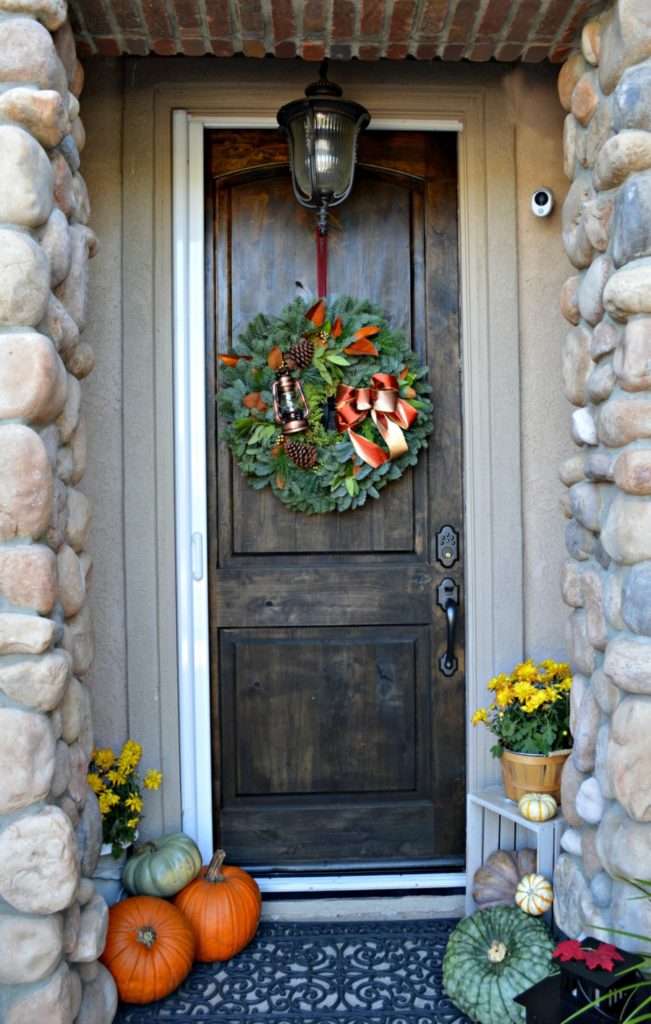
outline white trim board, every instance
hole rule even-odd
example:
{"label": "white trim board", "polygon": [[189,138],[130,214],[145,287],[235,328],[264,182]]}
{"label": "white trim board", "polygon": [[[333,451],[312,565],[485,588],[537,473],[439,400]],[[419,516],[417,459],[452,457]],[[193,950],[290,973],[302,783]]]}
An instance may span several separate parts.
{"label": "white trim board", "polygon": [[[513,397],[519,390],[514,205],[507,186],[514,181],[513,142],[509,126],[500,111],[491,111],[493,127],[488,138],[485,91],[470,88],[427,95],[427,103],[415,92],[411,106],[406,93],[390,101],[405,117],[375,105],[374,127],[459,131],[459,223],[462,343],[462,395],[464,426],[464,478],[466,553],[466,668],[468,709],[482,704],[485,683],[501,660],[512,658],[522,645],[522,573],[519,468],[519,408]],[[199,563],[205,561],[206,539],[203,296],[203,134],[206,127],[267,127],[276,123],[266,110],[277,105],[274,97],[260,92],[258,115],[238,109],[237,94],[216,100],[203,85],[195,97],[190,86],[180,91],[188,102],[180,110],[167,86],[157,96],[158,119],[172,116],[173,187],[172,191],[176,514],[178,678],[182,828],[198,840],[205,859],[212,851],[212,815],[209,696],[209,635],[207,578]],[[467,728],[467,783],[470,790],[494,781],[495,769],[487,753],[487,740],[480,731]],[[506,192],[488,197],[488,177],[507,182]],[[501,253],[499,262],[489,259],[489,238]],[[356,99],[369,105],[372,101],[356,88]]]}

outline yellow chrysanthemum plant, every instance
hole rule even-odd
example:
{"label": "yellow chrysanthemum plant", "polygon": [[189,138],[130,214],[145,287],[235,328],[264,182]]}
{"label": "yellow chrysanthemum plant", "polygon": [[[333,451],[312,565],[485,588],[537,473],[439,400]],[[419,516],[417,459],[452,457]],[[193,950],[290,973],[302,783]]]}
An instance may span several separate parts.
{"label": "yellow chrysanthemum plant", "polygon": [[112,845],[112,854],[117,860],[125,847],[136,841],[138,825],[143,815],[142,787],[148,790],[158,790],[163,777],[162,772],[156,769],[150,769],[141,777],[138,767],[142,754],[142,747],[134,740],[126,740],[118,756],[109,748],[94,748],[87,775],[88,784],[97,796],[102,819],[103,843]]}
{"label": "yellow chrysanthemum plant", "polygon": [[477,709],[472,718],[472,725],[484,723],[499,741],[490,749],[493,756],[500,757],[504,751],[549,755],[552,751],[570,749],[573,742],[569,727],[569,696],[572,683],[571,673],[568,665],[550,660],[542,661],[538,666],[530,659],[518,665],[510,674],[499,674],[488,682],[487,689],[494,697],[489,707]]}

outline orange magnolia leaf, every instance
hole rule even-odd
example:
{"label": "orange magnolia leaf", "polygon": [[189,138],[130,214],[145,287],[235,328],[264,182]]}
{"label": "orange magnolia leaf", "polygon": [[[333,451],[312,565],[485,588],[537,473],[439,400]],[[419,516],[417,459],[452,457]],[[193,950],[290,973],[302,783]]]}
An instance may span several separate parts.
{"label": "orange magnolia leaf", "polygon": [[403,380],[407,377],[409,370],[407,366],[406,365],[400,373],[398,377],[402,380]]}
{"label": "orange magnolia leaf", "polygon": [[244,406],[250,409],[259,408],[260,402],[260,392],[250,392],[241,400]]}
{"label": "orange magnolia leaf", "polygon": [[276,485],[280,491],[285,488],[285,483],[280,473],[278,471],[275,478]]}
{"label": "orange magnolia leaf", "polygon": [[367,339],[362,337],[352,343],[343,350],[346,354],[353,355],[366,355],[377,356],[380,354],[374,344]]}
{"label": "orange magnolia leaf", "polygon": [[324,299],[320,298],[306,313],[306,318],[313,322],[316,327],[321,326],[325,318],[326,305]]}
{"label": "orange magnolia leaf", "polygon": [[380,332],[381,328],[376,325],[368,325],[361,328],[355,332],[353,336],[355,340],[363,338],[370,337],[374,336]]}
{"label": "orange magnolia leaf", "polygon": [[277,370],[280,366],[283,360],[283,351],[277,346],[273,346],[270,350],[267,357],[267,363],[272,370]]}
{"label": "orange magnolia leaf", "polygon": [[401,392],[402,397],[409,399],[413,399],[417,397],[417,392],[411,387],[406,387]]}
{"label": "orange magnolia leaf", "polygon": [[250,361],[252,357],[251,356],[230,354],[219,354],[219,358],[224,364],[228,366],[233,367],[237,366],[238,361],[242,359]]}
{"label": "orange magnolia leaf", "polygon": [[342,322],[341,317],[337,317],[333,325],[331,332],[333,338],[337,339],[341,335],[342,329]]}

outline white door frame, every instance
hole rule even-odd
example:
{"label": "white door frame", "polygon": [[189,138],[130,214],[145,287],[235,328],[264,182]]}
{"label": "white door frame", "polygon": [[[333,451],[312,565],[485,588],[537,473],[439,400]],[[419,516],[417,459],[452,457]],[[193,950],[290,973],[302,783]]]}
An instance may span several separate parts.
{"label": "white door frame", "polygon": [[[494,288],[487,239],[503,237],[514,246],[515,218],[504,219],[488,200],[487,176],[489,159],[484,128],[484,93],[470,89],[434,99],[437,117],[432,117],[432,107],[407,118],[375,109],[373,127],[459,132],[459,200],[460,306],[462,330],[462,387],[466,568],[465,572],[467,709],[481,705],[486,681],[495,671],[496,658],[513,658],[513,638],[521,637],[522,589],[520,484],[507,469],[511,496],[493,482],[502,462],[519,467],[519,415],[517,397],[519,386],[515,263],[501,266]],[[207,546],[204,319],[204,131],[211,127],[276,127],[275,118],[265,115],[216,114],[174,108],[172,128],[172,213],[177,617],[182,829],[196,838],[205,859],[212,853],[212,795]],[[486,784],[495,778],[483,732],[467,728],[467,777],[469,790]],[[448,875],[409,875],[375,877],[378,889],[461,886],[466,876],[455,872]],[[307,878],[289,883],[291,889],[309,892],[332,887],[332,880]],[[500,599],[500,582],[509,583],[508,608]],[[281,891],[283,884],[264,881],[267,891]],[[508,572],[500,566],[500,555],[509,551]],[[349,888],[359,890],[365,881],[351,878]],[[507,430],[498,440],[494,430]]]}

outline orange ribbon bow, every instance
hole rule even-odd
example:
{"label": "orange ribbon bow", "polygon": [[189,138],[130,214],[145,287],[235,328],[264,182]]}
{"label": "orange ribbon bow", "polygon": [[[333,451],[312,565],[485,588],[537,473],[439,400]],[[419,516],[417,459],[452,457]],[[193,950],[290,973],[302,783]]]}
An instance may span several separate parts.
{"label": "orange ribbon bow", "polygon": [[[409,449],[402,430],[408,430],[418,416],[417,410],[399,397],[398,379],[393,375],[378,373],[371,375],[371,387],[355,388],[340,383],[337,391],[335,405],[337,427],[341,433],[347,431],[356,452],[363,461],[375,468],[406,453]],[[370,411],[373,420],[389,449],[388,453],[352,430],[363,421]]]}

